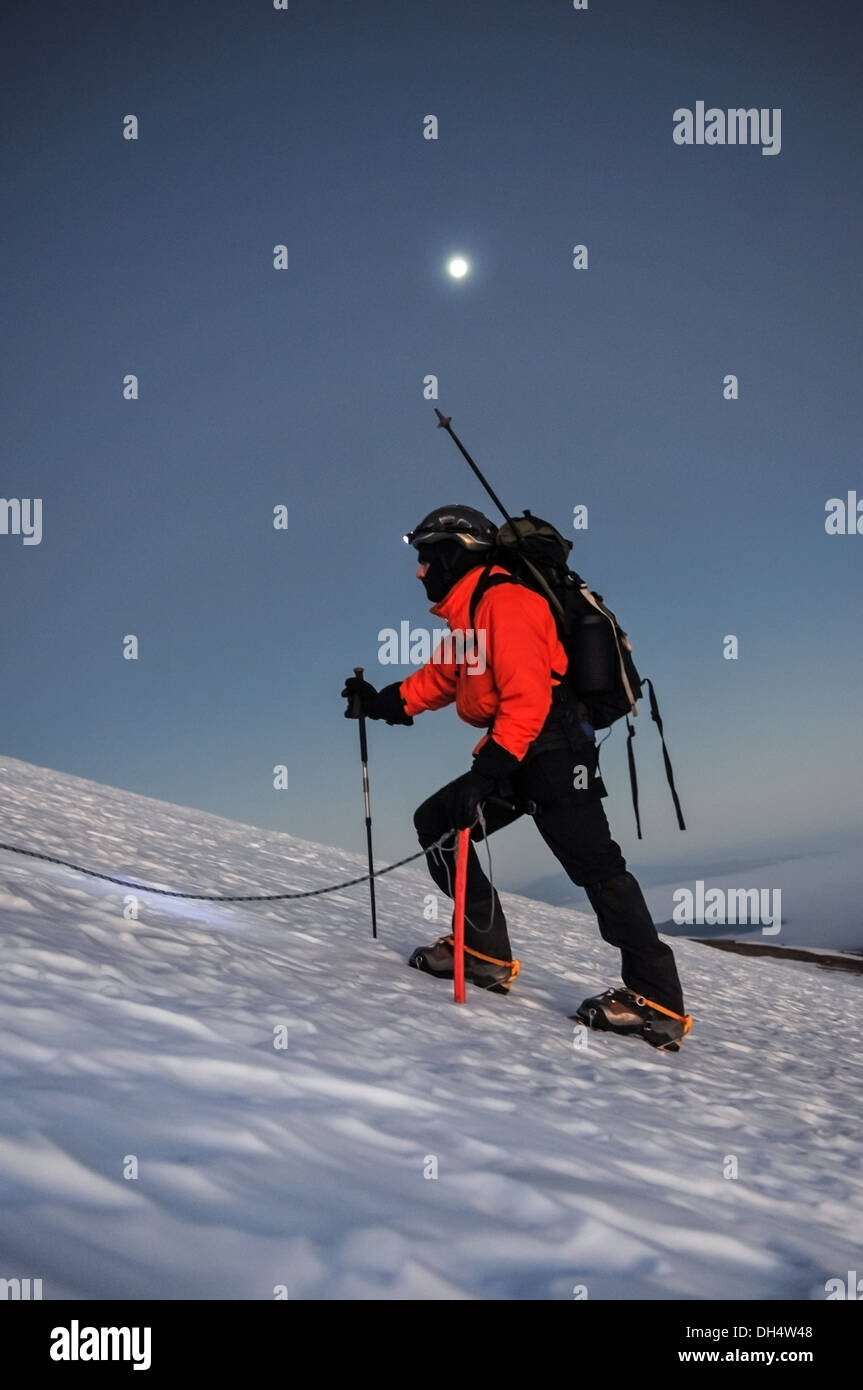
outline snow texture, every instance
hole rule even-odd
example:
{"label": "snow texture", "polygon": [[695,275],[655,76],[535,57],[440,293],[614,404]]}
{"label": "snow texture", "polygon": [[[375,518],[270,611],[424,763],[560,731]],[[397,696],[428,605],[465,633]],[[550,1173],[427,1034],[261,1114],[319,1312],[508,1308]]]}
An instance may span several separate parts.
{"label": "snow texture", "polygon": [[[522,975],[509,999],[469,991],[467,1006],[454,1006],[450,986],[405,968],[410,949],[448,926],[448,903],[435,924],[422,916],[429,884],[420,865],[389,874],[378,883],[380,940],[370,937],[367,885],[299,903],[223,906],[140,894],[138,920],[123,918],[125,889],[3,851],[0,855],[0,1112],[0,1277],[42,1278],[44,1298],[272,1299],[278,1285],[293,1299],[572,1299],[580,1285],[591,1299],[824,1299],[826,1279],[863,1267],[861,979],[719,953],[685,940],[675,945],[695,1028],[677,1056],[654,1053],[644,1042],[585,1034],[566,1019],[585,995],[617,980],[617,958],[586,915],[505,896]],[[226,893],[291,891],[363,873],[363,858],[2,758],[3,840],[161,886]],[[278,1027],[287,1026],[288,1048],[273,1046]],[[123,1177],[130,1155],[138,1160],[138,1178]]]}

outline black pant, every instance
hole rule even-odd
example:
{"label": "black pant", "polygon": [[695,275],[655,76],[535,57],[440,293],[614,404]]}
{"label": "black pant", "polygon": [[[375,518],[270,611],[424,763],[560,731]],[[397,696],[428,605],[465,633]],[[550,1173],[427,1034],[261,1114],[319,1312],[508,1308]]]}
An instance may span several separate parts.
{"label": "black pant", "polygon": [[[636,879],[627,870],[621,850],[612,838],[601,800],[604,789],[595,774],[596,748],[592,741],[536,753],[518,768],[510,786],[503,789],[516,805],[513,811],[489,802],[484,810],[488,835],[520,818],[528,801],[536,804],[534,816],[539,832],[571,880],[584,888],[596,914],[602,938],[621,951],[621,976],[627,987],[678,1013],[683,1013],[683,998],[672,950],[659,938]],[[466,888],[465,945],[505,962],[512,958],[505,917],[497,894],[482,869],[474,842],[483,838],[481,825],[472,830]],[[417,809],[414,820],[421,846],[431,845],[452,827],[453,791],[463,779],[457,779],[437,791]],[[430,851],[426,858],[431,875],[440,890],[452,898],[455,872],[455,841],[451,847]]]}

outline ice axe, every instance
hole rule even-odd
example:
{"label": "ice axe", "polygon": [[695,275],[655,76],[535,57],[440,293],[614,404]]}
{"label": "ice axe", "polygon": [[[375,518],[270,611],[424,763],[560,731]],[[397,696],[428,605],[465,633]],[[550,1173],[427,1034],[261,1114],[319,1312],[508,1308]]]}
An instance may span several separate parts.
{"label": "ice axe", "polygon": [[[454,1003],[466,1003],[464,949],[464,929],[467,873],[470,847],[471,831],[469,827],[457,832],[455,881],[453,895],[454,903],[453,926],[453,959]],[[488,796],[484,802],[500,806],[509,811],[516,811],[520,808],[513,802],[502,797]],[[522,808],[528,815],[534,815],[537,809],[534,801],[527,801]]]}
{"label": "ice axe", "polygon": [[461,1004],[466,1003],[464,948],[464,928],[466,885],[468,858],[470,846],[470,828],[458,830],[454,895],[453,936],[453,967],[454,1003]]}

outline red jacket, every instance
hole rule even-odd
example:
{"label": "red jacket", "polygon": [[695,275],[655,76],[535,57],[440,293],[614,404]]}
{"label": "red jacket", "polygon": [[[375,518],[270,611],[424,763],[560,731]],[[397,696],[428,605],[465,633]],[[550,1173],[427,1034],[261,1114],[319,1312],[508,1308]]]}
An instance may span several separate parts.
{"label": "red jacket", "polygon": [[[487,728],[496,742],[521,761],[544,725],[550,709],[553,686],[559,683],[551,673],[565,674],[568,661],[547,599],[521,585],[509,583],[492,587],[480,598],[475,616],[476,643],[465,642],[463,653],[450,638],[451,650],[439,646],[430,661],[399,685],[407,714],[414,715],[455,702],[459,717],[472,726]],[[444,618],[453,634],[463,633],[470,628],[469,601],[483,570],[477,567],[461,578],[431,613]],[[495,574],[508,572],[497,565],[491,572]],[[478,656],[484,655],[485,667],[482,671]]]}

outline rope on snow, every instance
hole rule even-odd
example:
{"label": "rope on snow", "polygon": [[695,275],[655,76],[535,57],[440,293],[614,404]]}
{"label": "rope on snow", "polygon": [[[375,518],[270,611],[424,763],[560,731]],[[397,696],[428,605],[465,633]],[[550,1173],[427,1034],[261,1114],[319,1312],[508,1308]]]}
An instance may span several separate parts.
{"label": "rope on snow", "polygon": [[143,892],[179,898],[220,902],[259,902],[292,900],[312,897],[333,892],[368,881],[372,877],[377,878],[414,861],[439,848],[454,835],[455,831],[447,831],[438,841],[424,849],[375,871],[373,875],[367,873],[334,885],[304,891],[276,894],[236,895],[223,895],[186,892],[154,887],[90,869],[48,854],[2,843],[0,849],[13,853],[63,866],[88,876],[104,880]]}

